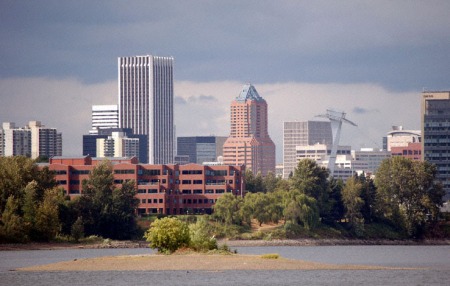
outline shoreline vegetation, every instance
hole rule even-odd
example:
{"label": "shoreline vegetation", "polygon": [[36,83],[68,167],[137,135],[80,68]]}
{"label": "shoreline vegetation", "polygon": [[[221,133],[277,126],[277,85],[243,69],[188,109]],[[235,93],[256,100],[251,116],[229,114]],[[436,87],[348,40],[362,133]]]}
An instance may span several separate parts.
{"label": "shoreline vegetation", "polygon": [[[432,240],[398,240],[376,239],[371,240],[363,239],[285,239],[263,240],[230,240],[224,239],[218,241],[218,245],[226,245],[229,247],[249,247],[272,246],[328,246],[361,245],[450,245],[450,239]],[[92,249],[115,248],[150,248],[148,242],[144,241],[127,241],[105,240],[103,242],[87,243],[55,242],[37,242],[9,244],[0,244],[0,251],[19,250],[48,250],[71,249]]]}
{"label": "shoreline vegetation", "polygon": [[159,254],[135,255],[128,255],[109,257],[104,257],[67,261],[51,264],[34,266],[16,269],[13,271],[118,271],[215,271],[238,270],[371,270],[402,269],[418,269],[416,268],[400,268],[357,265],[338,265],[282,258],[277,255],[271,256],[266,256],[234,254],[227,255],[221,254],[207,254],[190,253],[186,254],[161,255]]}

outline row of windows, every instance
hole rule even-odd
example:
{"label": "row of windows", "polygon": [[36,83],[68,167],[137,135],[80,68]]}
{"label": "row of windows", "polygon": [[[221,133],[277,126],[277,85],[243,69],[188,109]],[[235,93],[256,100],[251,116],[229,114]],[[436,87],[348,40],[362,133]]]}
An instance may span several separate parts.
{"label": "row of windows", "polygon": [[[178,202],[181,204],[213,204],[218,200],[216,199],[180,199]],[[146,203],[151,204],[158,204],[164,203],[164,199],[141,199],[141,203],[144,204]],[[172,203],[177,204],[177,199],[174,199]]]}

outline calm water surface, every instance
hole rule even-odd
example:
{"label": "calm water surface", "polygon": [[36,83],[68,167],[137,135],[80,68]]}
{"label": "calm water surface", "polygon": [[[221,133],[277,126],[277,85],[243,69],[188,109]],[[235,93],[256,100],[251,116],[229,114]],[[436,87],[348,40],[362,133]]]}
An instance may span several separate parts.
{"label": "calm water surface", "polygon": [[450,285],[450,246],[305,246],[297,247],[237,247],[238,253],[249,254],[279,253],[282,257],[334,264],[351,264],[426,268],[422,270],[325,270],[255,271],[116,271],[66,272],[15,272],[10,269],[70,260],[106,256],[142,254],[155,252],[150,249],[76,249],[54,250],[18,251],[0,251],[0,285],[132,285],[274,285],[429,285]]}

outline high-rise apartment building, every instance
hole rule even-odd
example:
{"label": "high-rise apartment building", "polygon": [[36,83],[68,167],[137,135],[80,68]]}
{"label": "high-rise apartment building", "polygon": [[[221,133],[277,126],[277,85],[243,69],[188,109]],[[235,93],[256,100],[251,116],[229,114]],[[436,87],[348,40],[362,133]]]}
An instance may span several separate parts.
{"label": "high-rise apartment building", "polygon": [[92,128],[88,133],[93,135],[98,134],[98,129],[119,128],[119,114],[117,105],[92,105]]}
{"label": "high-rise apartment building", "polygon": [[237,166],[244,165],[256,175],[259,171],[263,177],[270,171],[275,175],[275,145],[269,136],[268,131],[268,126],[267,103],[258,93],[252,84],[246,84],[238,96],[231,104],[231,126],[230,135],[224,144],[223,149],[223,159],[224,164]]}
{"label": "high-rise apartment building", "polygon": [[22,128],[16,128],[15,123],[11,122],[7,122],[3,123],[3,129],[0,129],[0,156],[25,156],[34,159],[40,156],[45,156],[49,157],[62,155],[62,134],[57,132],[56,128],[48,128],[42,125],[40,121],[30,121],[28,125]]}
{"label": "high-rise apartment building", "polygon": [[40,121],[30,121],[28,126],[24,127],[31,130],[31,158],[34,159],[40,156],[48,156],[46,157],[61,156],[62,154],[62,134],[58,132],[56,128],[49,128],[42,125]]}
{"label": "high-rise apartment building", "polygon": [[151,164],[168,164],[173,162],[174,154],[174,126],[173,103],[173,57],[160,57],[148,55],[147,56],[125,57],[120,57],[118,61],[119,91],[118,95],[119,125],[120,128],[131,128],[134,134],[144,135],[148,135],[148,162]]}
{"label": "high-rise apartment building", "polygon": [[436,92],[423,92],[421,99],[421,124],[423,141],[422,139],[422,159],[427,161],[436,165],[437,171],[437,178],[443,185],[446,192],[445,200],[450,199],[450,91],[438,91]]}
{"label": "high-rise apartment building", "polygon": [[317,143],[324,144],[330,147],[333,143],[331,125],[330,121],[285,121],[283,124],[283,163],[284,167],[283,172],[283,178],[288,178],[289,174],[294,171],[297,165],[296,155],[297,157],[296,148],[298,146],[305,146],[317,144]]}
{"label": "high-rise apartment building", "polygon": [[223,146],[227,138],[228,137],[222,136],[193,136],[189,137],[177,137],[177,156],[185,155],[189,157],[188,163],[201,164],[205,162],[210,162],[217,161],[218,156],[223,156]]}
{"label": "high-rise apartment building", "polygon": [[3,156],[22,156],[31,157],[31,133],[30,129],[20,128],[16,128],[15,123],[13,122],[4,122],[2,125],[3,129],[0,130],[2,141],[0,144],[0,154]]}

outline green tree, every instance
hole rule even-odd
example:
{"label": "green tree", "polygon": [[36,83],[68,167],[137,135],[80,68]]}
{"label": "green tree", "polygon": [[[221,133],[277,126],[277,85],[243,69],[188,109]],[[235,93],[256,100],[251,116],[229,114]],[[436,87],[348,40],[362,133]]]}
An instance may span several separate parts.
{"label": "green tree", "polygon": [[243,199],[239,197],[236,197],[229,193],[226,193],[217,199],[217,201],[213,207],[214,212],[213,216],[217,219],[227,224],[236,224],[240,225],[242,222],[242,218],[240,210],[243,204]]}
{"label": "green tree", "polygon": [[197,251],[203,251],[216,249],[218,248],[217,241],[213,235],[209,223],[205,217],[201,216],[195,224],[189,224],[190,236],[190,247]]}
{"label": "green tree", "polygon": [[138,205],[138,201],[135,197],[136,193],[135,182],[131,181],[124,183],[121,188],[113,188],[113,176],[111,163],[108,161],[104,161],[94,167],[89,178],[82,181],[83,194],[77,202],[77,208],[79,211],[79,215],[83,217],[85,231],[86,235],[102,235],[100,236],[116,239],[126,239],[130,238],[135,234],[137,227],[135,216],[135,209]]}
{"label": "green tree", "polygon": [[438,207],[442,205],[442,199],[444,192],[440,184],[435,183],[436,173],[436,167],[428,162],[421,162],[402,157],[395,157],[383,161],[377,171],[375,179],[375,183],[377,187],[377,208],[388,218],[392,221],[399,220],[396,216],[402,215],[408,235],[415,237],[421,236],[425,230],[427,213],[438,214]]}
{"label": "green tree", "polygon": [[273,192],[276,190],[277,186],[277,184],[280,179],[276,177],[273,173],[269,171],[265,177],[263,179],[263,187],[266,193],[267,192]]}
{"label": "green tree", "polygon": [[38,231],[40,235],[37,239],[47,241],[54,238],[59,231],[61,225],[59,219],[58,206],[62,203],[63,199],[63,195],[60,189],[55,188],[45,192],[43,201],[42,202],[37,209],[36,216],[36,220],[35,227]]}
{"label": "green tree", "polygon": [[298,190],[302,193],[306,195],[315,199],[317,203],[319,210],[320,217],[328,217],[330,210],[330,206],[328,202],[329,194],[330,189],[328,180],[329,172],[326,168],[318,166],[316,162],[309,159],[305,159],[300,161],[294,171],[294,175],[289,179],[291,188],[291,190]]}
{"label": "green tree", "polygon": [[355,230],[358,225],[359,225],[362,218],[361,210],[364,204],[364,202],[361,197],[362,187],[361,183],[357,177],[353,176],[347,180],[343,189],[342,194],[343,203],[346,210],[345,216],[349,221],[351,227]]}
{"label": "green tree", "polygon": [[0,242],[26,242],[28,239],[22,218],[19,213],[19,202],[12,194],[7,200],[6,205],[1,217],[3,225],[0,225]]}
{"label": "green tree", "polygon": [[73,224],[71,228],[71,235],[76,242],[77,242],[82,238],[84,237],[84,226],[83,222],[82,217],[78,217],[76,221]]}
{"label": "green tree", "polygon": [[175,217],[172,218],[167,217],[160,219],[156,219],[151,225],[150,229],[146,231],[144,236],[150,244],[150,247],[158,249],[159,252],[164,253],[171,253],[182,247],[188,247],[190,242],[189,228],[187,224],[179,220]]}
{"label": "green tree", "polygon": [[302,224],[306,229],[311,230],[317,226],[319,222],[319,212],[316,200],[302,193],[298,190],[293,190],[286,193],[284,197],[284,211],[285,221],[289,220],[293,223]]}
{"label": "green tree", "polygon": [[376,195],[377,189],[373,179],[369,177],[366,177],[364,174],[357,177],[362,184],[361,195],[362,200],[363,198],[364,204],[361,209],[361,213],[365,223],[369,223],[373,222],[377,219],[378,215],[376,211]]}
{"label": "green tree", "polygon": [[344,183],[343,183],[342,179],[335,179],[333,176],[330,180],[329,198],[328,202],[330,210],[327,216],[322,217],[322,222],[329,225],[334,225],[338,222],[343,218],[345,213],[345,209],[342,200],[342,191],[344,187]]}

